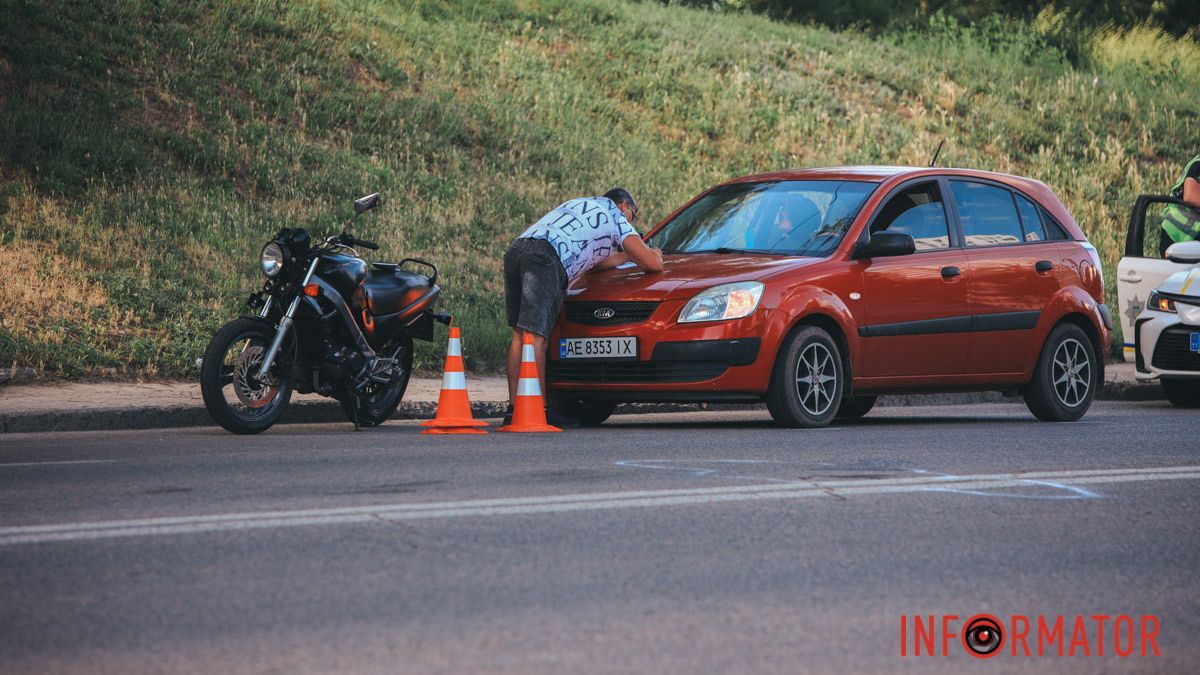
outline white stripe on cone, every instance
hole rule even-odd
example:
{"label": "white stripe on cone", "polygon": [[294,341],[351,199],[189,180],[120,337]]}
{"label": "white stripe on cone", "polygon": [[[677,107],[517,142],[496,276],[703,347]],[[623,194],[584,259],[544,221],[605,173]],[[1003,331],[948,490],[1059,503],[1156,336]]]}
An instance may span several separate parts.
{"label": "white stripe on cone", "polygon": [[460,339],[456,338],[450,338],[446,356],[461,356],[461,350]]}
{"label": "white stripe on cone", "polygon": [[539,379],[535,378],[521,378],[518,383],[517,396],[541,396]]}
{"label": "white stripe on cone", "polygon": [[536,361],[534,353],[534,349],[532,344],[524,344],[522,351],[522,362],[534,362]]}
{"label": "white stripe on cone", "polygon": [[446,371],[443,376],[442,389],[449,390],[466,390],[465,373],[458,371],[456,372]]}

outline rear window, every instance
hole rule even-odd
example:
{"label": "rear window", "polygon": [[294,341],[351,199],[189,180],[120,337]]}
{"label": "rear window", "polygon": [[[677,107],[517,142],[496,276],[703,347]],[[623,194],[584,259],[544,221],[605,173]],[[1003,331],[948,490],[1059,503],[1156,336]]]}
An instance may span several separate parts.
{"label": "rear window", "polygon": [[1016,194],[1015,197],[1024,232],[1024,241],[1031,242],[1045,241],[1049,239],[1046,234],[1038,208],[1032,201],[1022,195]]}
{"label": "rear window", "polygon": [[987,184],[961,181],[951,181],[951,190],[957,207],[965,241],[967,246],[984,246],[1019,243],[1025,239],[1012,194],[1009,190]]}
{"label": "rear window", "polygon": [[711,191],[694,202],[654,234],[649,242],[668,253],[720,253],[745,252],[800,256],[825,257],[834,251],[877,184],[857,181],[779,181],[725,185]]}

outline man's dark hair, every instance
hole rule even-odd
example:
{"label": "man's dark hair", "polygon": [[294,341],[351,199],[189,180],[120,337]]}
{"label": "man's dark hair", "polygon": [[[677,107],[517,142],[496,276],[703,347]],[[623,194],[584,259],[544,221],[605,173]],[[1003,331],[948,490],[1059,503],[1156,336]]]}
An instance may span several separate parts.
{"label": "man's dark hair", "polygon": [[615,203],[619,205],[623,203],[628,203],[635,212],[639,210],[636,202],[630,192],[624,188],[618,187],[608,191],[603,196],[610,199]]}

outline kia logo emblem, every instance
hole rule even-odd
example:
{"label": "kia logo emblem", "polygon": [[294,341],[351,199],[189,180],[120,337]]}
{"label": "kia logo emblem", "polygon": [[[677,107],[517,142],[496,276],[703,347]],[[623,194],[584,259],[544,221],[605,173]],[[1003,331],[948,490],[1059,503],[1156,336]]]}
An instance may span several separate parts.
{"label": "kia logo emblem", "polygon": [[612,318],[616,313],[614,309],[608,307],[604,307],[595,310],[593,313],[594,317],[599,320],[606,320]]}

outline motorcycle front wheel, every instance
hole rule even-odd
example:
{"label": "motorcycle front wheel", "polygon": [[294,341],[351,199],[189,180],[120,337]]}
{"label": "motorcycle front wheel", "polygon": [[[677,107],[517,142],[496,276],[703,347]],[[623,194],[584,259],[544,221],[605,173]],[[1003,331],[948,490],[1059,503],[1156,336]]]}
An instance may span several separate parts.
{"label": "motorcycle front wheel", "polygon": [[262,322],[246,318],[240,318],[226,324],[214,334],[205,352],[201,368],[201,389],[206,408],[218,424],[234,434],[257,434],[269,428],[285,413],[292,391],[290,381],[280,373],[286,372],[280,364],[284,359],[287,344],[295,344],[291,339],[287,341],[265,381],[258,381],[256,374],[274,338],[275,329]]}
{"label": "motorcycle front wheel", "polygon": [[379,355],[395,358],[399,374],[387,384],[370,383],[363,392],[339,399],[346,418],[362,427],[374,427],[390,419],[399,405],[407,388],[411,374],[413,358],[413,345],[411,337],[403,335],[388,341],[379,351]]}

